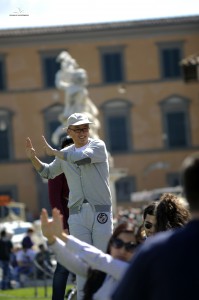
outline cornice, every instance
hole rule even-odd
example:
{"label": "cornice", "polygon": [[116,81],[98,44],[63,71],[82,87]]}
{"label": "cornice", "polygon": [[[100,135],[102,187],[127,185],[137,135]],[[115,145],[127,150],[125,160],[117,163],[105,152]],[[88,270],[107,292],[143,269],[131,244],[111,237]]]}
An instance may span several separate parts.
{"label": "cornice", "polygon": [[189,31],[198,32],[199,28],[199,16],[193,16],[189,17],[166,18],[146,20],[105,23],[67,26],[42,27],[34,28],[8,29],[0,30],[0,47],[5,47],[6,45],[27,44],[37,44],[40,42],[58,43],[75,42],[79,42],[82,40],[108,40],[121,37],[131,37],[163,34],[184,32]]}

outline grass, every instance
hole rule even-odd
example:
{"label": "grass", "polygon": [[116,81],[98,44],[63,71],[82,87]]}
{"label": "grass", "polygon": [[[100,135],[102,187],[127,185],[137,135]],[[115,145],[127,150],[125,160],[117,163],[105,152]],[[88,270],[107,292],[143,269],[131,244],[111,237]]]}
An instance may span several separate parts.
{"label": "grass", "polygon": [[[0,289],[0,300],[6,300],[14,298],[17,300],[25,300],[23,299],[29,300],[33,300],[37,299],[42,300],[51,300],[52,292],[52,288],[53,287],[50,286],[46,287],[46,289],[43,287],[39,287],[36,289],[35,287],[23,288],[19,288],[11,290],[1,291]],[[67,285],[66,292],[73,287],[73,285]]]}

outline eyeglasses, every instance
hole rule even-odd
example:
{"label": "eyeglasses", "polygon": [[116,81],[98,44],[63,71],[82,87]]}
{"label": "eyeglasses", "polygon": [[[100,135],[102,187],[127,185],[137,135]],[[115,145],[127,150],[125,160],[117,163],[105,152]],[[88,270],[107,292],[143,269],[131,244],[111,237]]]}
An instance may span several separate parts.
{"label": "eyeglasses", "polygon": [[90,128],[88,127],[80,129],[81,128],[77,129],[73,129],[69,127],[68,129],[69,129],[75,132],[75,133],[79,133],[78,134],[82,132],[84,133],[88,132]]}
{"label": "eyeglasses", "polygon": [[155,225],[149,222],[144,222],[144,226],[146,229],[150,229]]}
{"label": "eyeglasses", "polygon": [[111,244],[114,248],[119,249],[123,247],[124,247],[126,251],[131,252],[133,252],[137,246],[138,245],[132,242],[129,242],[125,243],[125,242],[118,238],[114,238],[116,239],[112,239]]}

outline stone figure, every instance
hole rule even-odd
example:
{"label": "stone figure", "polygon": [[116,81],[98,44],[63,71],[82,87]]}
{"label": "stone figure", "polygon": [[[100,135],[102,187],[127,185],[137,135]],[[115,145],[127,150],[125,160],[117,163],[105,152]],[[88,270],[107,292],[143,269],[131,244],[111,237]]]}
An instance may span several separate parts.
{"label": "stone figure", "polygon": [[60,70],[56,73],[55,80],[55,84],[58,89],[64,90],[65,94],[65,105],[63,113],[59,117],[59,119],[62,124],[53,134],[52,139],[55,145],[59,142],[59,138],[63,133],[63,128],[66,122],[68,117],[72,114],[76,112],[83,113],[87,113],[88,117],[92,122],[90,134],[92,138],[98,138],[98,130],[100,126],[99,120],[97,119],[98,113],[98,109],[94,104],[89,97],[87,87],[88,81],[87,72],[83,69],[79,67],[75,59],[73,59],[69,53],[64,51],[58,55],[57,60],[60,64]]}

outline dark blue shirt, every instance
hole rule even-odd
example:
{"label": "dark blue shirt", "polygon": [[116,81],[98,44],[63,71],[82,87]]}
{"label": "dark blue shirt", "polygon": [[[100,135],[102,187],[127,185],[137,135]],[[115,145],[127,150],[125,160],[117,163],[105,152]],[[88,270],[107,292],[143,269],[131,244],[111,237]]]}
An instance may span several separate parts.
{"label": "dark blue shirt", "polygon": [[137,252],[121,282],[111,298],[113,300],[120,300],[122,299],[129,300],[186,300],[199,299],[199,220],[193,220],[183,228],[158,234],[153,237],[147,239]]}

